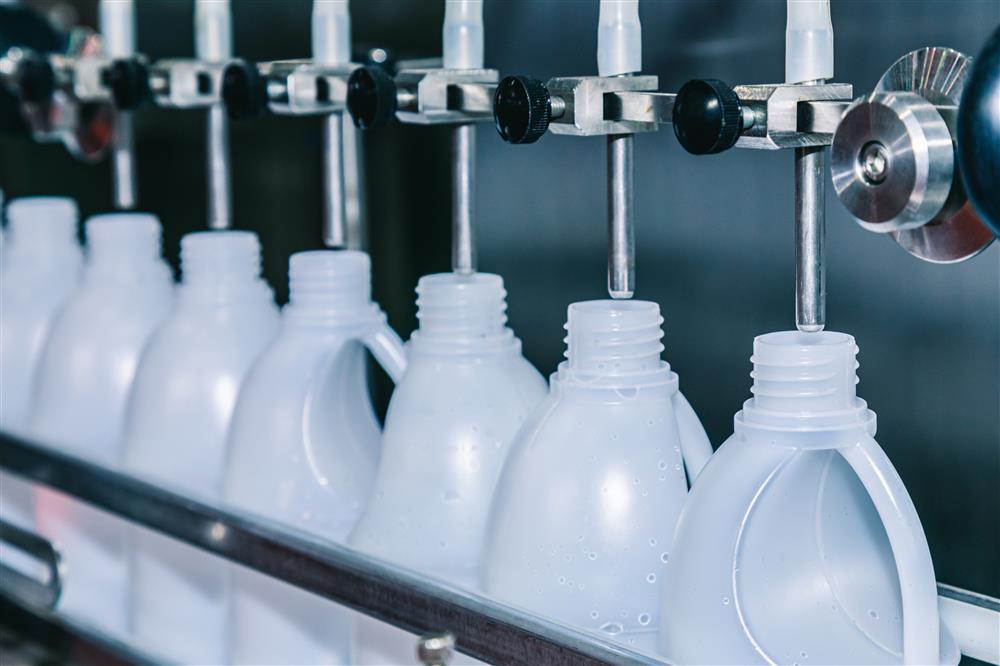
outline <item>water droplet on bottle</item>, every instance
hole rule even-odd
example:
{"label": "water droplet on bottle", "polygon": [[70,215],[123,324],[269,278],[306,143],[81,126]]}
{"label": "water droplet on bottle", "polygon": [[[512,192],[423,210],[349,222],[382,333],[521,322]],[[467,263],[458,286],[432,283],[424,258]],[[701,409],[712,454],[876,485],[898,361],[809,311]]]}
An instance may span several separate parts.
{"label": "water droplet on bottle", "polygon": [[658,468],[662,470],[666,470],[668,465],[666,461],[661,460],[658,464]]}
{"label": "water droplet on bottle", "polygon": [[680,464],[676,464],[675,466],[675,470],[678,471],[682,470],[681,469],[681,465]]}
{"label": "water droplet on bottle", "polygon": [[593,610],[592,612],[591,610],[590,616],[591,618],[596,620],[599,616],[599,612],[597,610]]}
{"label": "water droplet on bottle", "polygon": [[660,557],[661,561],[661,562],[666,563],[665,564],[669,562],[669,552],[663,552]]}
{"label": "water droplet on bottle", "polygon": [[877,620],[879,617],[878,613],[875,610],[871,609],[867,612],[870,616],[870,617]]}
{"label": "water droplet on bottle", "polygon": [[658,541],[654,538],[650,538],[649,541],[649,545],[652,546],[656,546],[657,542]]}
{"label": "water droplet on bottle", "polygon": [[723,605],[729,605],[730,601],[729,597],[723,597],[722,600]]}
{"label": "water droplet on bottle", "polygon": [[656,575],[653,573],[649,573],[646,578],[647,582],[651,583],[655,583],[656,579]]}
{"label": "water droplet on bottle", "polygon": [[614,636],[620,634],[624,630],[623,626],[619,623],[615,622],[609,622],[602,625],[599,629],[603,632],[609,635]]}
{"label": "water droplet on bottle", "polygon": [[566,584],[566,580],[565,576],[560,576],[558,580],[559,584],[562,585]]}
{"label": "water droplet on bottle", "polygon": [[675,445],[673,448],[674,452],[680,453],[680,449],[679,445]]}
{"label": "water droplet on bottle", "polygon": [[633,480],[633,484],[635,485],[639,485],[640,481],[641,480],[637,477],[634,477]]}
{"label": "water droplet on bottle", "polygon": [[808,654],[806,651],[802,651],[801,653],[800,651],[800,656],[802,659],[806,659],[808,658]]}
{"label": "water droplet on bottle", "polygon": [[645,626],[649,624],[651,620],[651,616],[647,613],[641,613],[638,617],[638,621],[640,625]]}
{"label": "water droplet on bottle", "polygon": [[593,561],[597,559],[597,553],[593,551],[592,550],[589,554],[588,552],[588,558]]}

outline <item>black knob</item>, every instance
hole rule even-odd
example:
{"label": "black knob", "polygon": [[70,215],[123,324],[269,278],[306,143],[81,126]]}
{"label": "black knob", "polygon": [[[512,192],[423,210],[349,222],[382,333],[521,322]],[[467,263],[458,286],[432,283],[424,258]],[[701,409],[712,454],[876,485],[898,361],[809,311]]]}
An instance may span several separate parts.
{"label": "black knob", "polygon": [[957,130],[957,146],[960,170],[967,194],[983,222],[987,224],[996,236],[1000,238],[1000,28],[997,28],[975,60],[971,74],[966,84],[959,107]]}
{"label": "black knob", "polygon": [[393,78],[383,68],[376,66],[367,66],[356,69],[348,79],[347,106],[356,126],[362,129],[370,129],[386,125],[394,119],[397,108],[397,99],[396,88]]}
{"label": "black knob", "polygon": [[674,133],[681,145],[690,153],[699,155],[719,153],[732,148],[738,140],[742,126],[742,113],[740,100],[732,88],[723,82],[715,79],[696,79],[685,82],[676,95],[672,119]]}
{"label": "black knob", "polygon": [[149,96],[148,72],[144,63],[136,58],[128,58],[113,61],[108,71],[108,83],[116,107],[123,110],[133,109],[141,105]]}
{"label": "black knob", "polygon": [[46,103],[50,100],[55,90],[55,76],[53,68],[47,60],[42,57],[31,54],[25,56],[18,64],[16,76],[18,89],[22,100],[31,103],[39,104]]}
{"label": "black knob", "polygon": [[551,121],[551,96],[543,83],[536,79],[520,76],[509,76],[500,81],[495,93],[493,113],[496,129],[503,140],[512,144],[522,144],[533,143],[545,134]]}
{"label": "black knob", "polygon": [[221,95],[230,119],[242,119],[256,116],[263,110],[267,102],[265,83],[255,64],[241,59],[237,59],[230,62],[223,71]]}

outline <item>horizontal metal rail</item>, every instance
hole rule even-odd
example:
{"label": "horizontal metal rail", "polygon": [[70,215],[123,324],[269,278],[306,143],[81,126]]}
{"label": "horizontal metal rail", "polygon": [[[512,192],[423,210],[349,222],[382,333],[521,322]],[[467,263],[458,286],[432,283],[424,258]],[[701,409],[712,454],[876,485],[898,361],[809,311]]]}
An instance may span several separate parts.
{"label": "horizontal metal rail", "polygon": [[262,519],[245,517],[217,507],[0,432],[0,467],[25,479],[47,485],[128,520],[144,526],[416,634],[452,632],[458,651],[491,663],[536,665],[637,664],[664,663],[655,657],[632,651],[601,638],[525,613],[472,593],[377,560],[332,542],[324,541]]}

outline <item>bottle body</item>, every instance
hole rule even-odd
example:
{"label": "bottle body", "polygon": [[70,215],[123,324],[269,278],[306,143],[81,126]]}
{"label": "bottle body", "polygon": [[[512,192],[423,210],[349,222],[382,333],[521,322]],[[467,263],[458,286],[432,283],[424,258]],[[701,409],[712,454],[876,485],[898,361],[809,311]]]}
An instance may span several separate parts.
{"label": "bottle body", "polygon": [[[82,260],[82,252],[76,238],[77,211],[72,199],[40,197],[13,200],[7,207],[8,224],[0,257],[0,430],[24,435],[39,362],[52,323],[78,283]],[[12,475],[0,472],[0,518],[25,528],[34,529],[32,490],[33,486]],[[26,564],[16,551],[3,548],[3,562],[20,569]]]}
{"label": "bottle body", "polygon": [[[409,341],[409,364],[390,401],[382,441],[382,452],[372,494],[348,542],[363,552],[459,585],[476,586],[489,506],[498,477],[516,430],[545,395],[545,382],[521,355],[519,342],[504,324],[505,295],[500,277],[486,274],[463,276],[445,274],[422,277],[418,290],[420,328]],[[361,663],[407,663],[413,660],[413,639],[402,638],[401,632],[385,625],[369,626],[366,620],[359,644]]]}
{"label": "bottle body", "polygon": [[593,301],[570,305],[567,360],[553,377],[551,393],[516,436],[492,506],[488,542],[484,551],[483,588],[491,596],[574,626],[600,632],[627,645],[646,650],[655,649],[663,568],[669,557],[674,527],[687,491],[680,434],[672,400],[677,393],[677,377],[660,358],[661,318],[657,304],[639,301]]}
{"label": "bottle body", "polygon": [[[170,270],[159,257],[160,224],[154,216],[123,214],[94,217],[87,222],[88,257],[83,280],[54,325],[40,365],[29,425],[31,435],[43,444],[113,469],[119,466],[126,405],[141,353],[172,307],[173,288]],[[73,573],[64,578],[59,608],[65,613],[86,618],[114,635],[124,635],[127,625],[127,591],[126,522],[55,491],[40,487],[36,493],[37,522],[41,533],[58,546],[63,564]]]}
{"label": "bottle body", "polygon": [[904,662],[904,646],[916,633],[935,656],[918,663],[957,663],[958,651],[943,626],[939,648],[935,581],[926,542],[909,498],[896,473],[874,440],[875,416],[855,394],[854,338],[839,333],[787,333],[762,335],[755,343],[754,396],[736,417],[736,433],[719,449],[690,493],[675,534],[675,549],[666,568],[660,635],[661,652],[676,663],[806,663],[883,664]]}
{"label": "bottle body", "polygon": [[[211,502],[221,500],[226,439],[237,395],[247,372],[276,332],[278,318],[269,287],[259,279],[259,245],[254,235],[247,232],[202,232],[186,236],[182,241],[184,281],[178,291],[177,307],[146,348],[137,372],[126,424],[124,466],[129,472],[170,489]],[[224,561],[146,529],[135,526],[132,533],[131,574],[132,632],[141,647],[166,659],[192,663],[225,663],[225,641],[227,573]]]}
{"label": "bottle body", "polygon": [[[384,316],[370,298],[370,269],[367,254],[348,251],[325,251],[294,254],[291,260],[291,298],[283,313],[281,332],[252,369],[238,399],[228,445],[225,499],[230,506],[263,516],[327,540],[344,541],[357,520],[370,491],[378,459],[380,430],[369,395],[364,342],[368,332],[384,326]],[[234,663],[352,663],[353,614],[340,606],[242,567],[234,567],[231,604],[230,653]]]}

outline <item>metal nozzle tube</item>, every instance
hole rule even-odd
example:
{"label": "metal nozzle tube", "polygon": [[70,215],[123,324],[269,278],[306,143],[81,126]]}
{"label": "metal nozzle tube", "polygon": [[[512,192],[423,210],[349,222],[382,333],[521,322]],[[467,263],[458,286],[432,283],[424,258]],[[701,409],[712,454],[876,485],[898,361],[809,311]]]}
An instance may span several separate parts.
{"label": "metal nozzle tube", "polygon": [[343,116],[339,113],[331,113],[325,119],[323,130],[324,211],[323,228],[323,241],[325,246],[332,248],[345,248],[347,244],[347,231],[343,147]]}
{"label": "metal nozzle tube", "polygon": [[634,198],[634,136],[630,134],[608,136],[608,292],[613,299],[627,299],[633,296],[635,288],[635,251],[634,228],[635,215]]}
{"label": "metal nozzle tube", "polygon": [[208,141],[207,146],[208,196],[208,214],[209,228],[214,230],[227,229],[232,226],[229,152],[228,119],[225,108],[222,104],[214,104],[208,109],[207,124]]}
{"label": "metal nozzle tube", "polygon": [[476,272],[476,258],[474,232],[475,208],[475,126],[471,124],[462,124],[453,128],[452,133],[452,266],[454,273],[467,274]]}
{"label": "metal nozzle tube", "polygon": [[795,211],[796,309],[796,325],[799,331],[814,332],[823,330],[825,326],[825,272],[824,268],[825,218],[824,204],[825,174],[825,147],[795,148]]}
{"label": "metal nozzle tube", "polygon": [[137,204],[137,183],[134,153],[134,142],[133,121],[132,114],[115,109],[113,119],[112,144],[113,195],[115,209],[126,210],[135,208]]}

